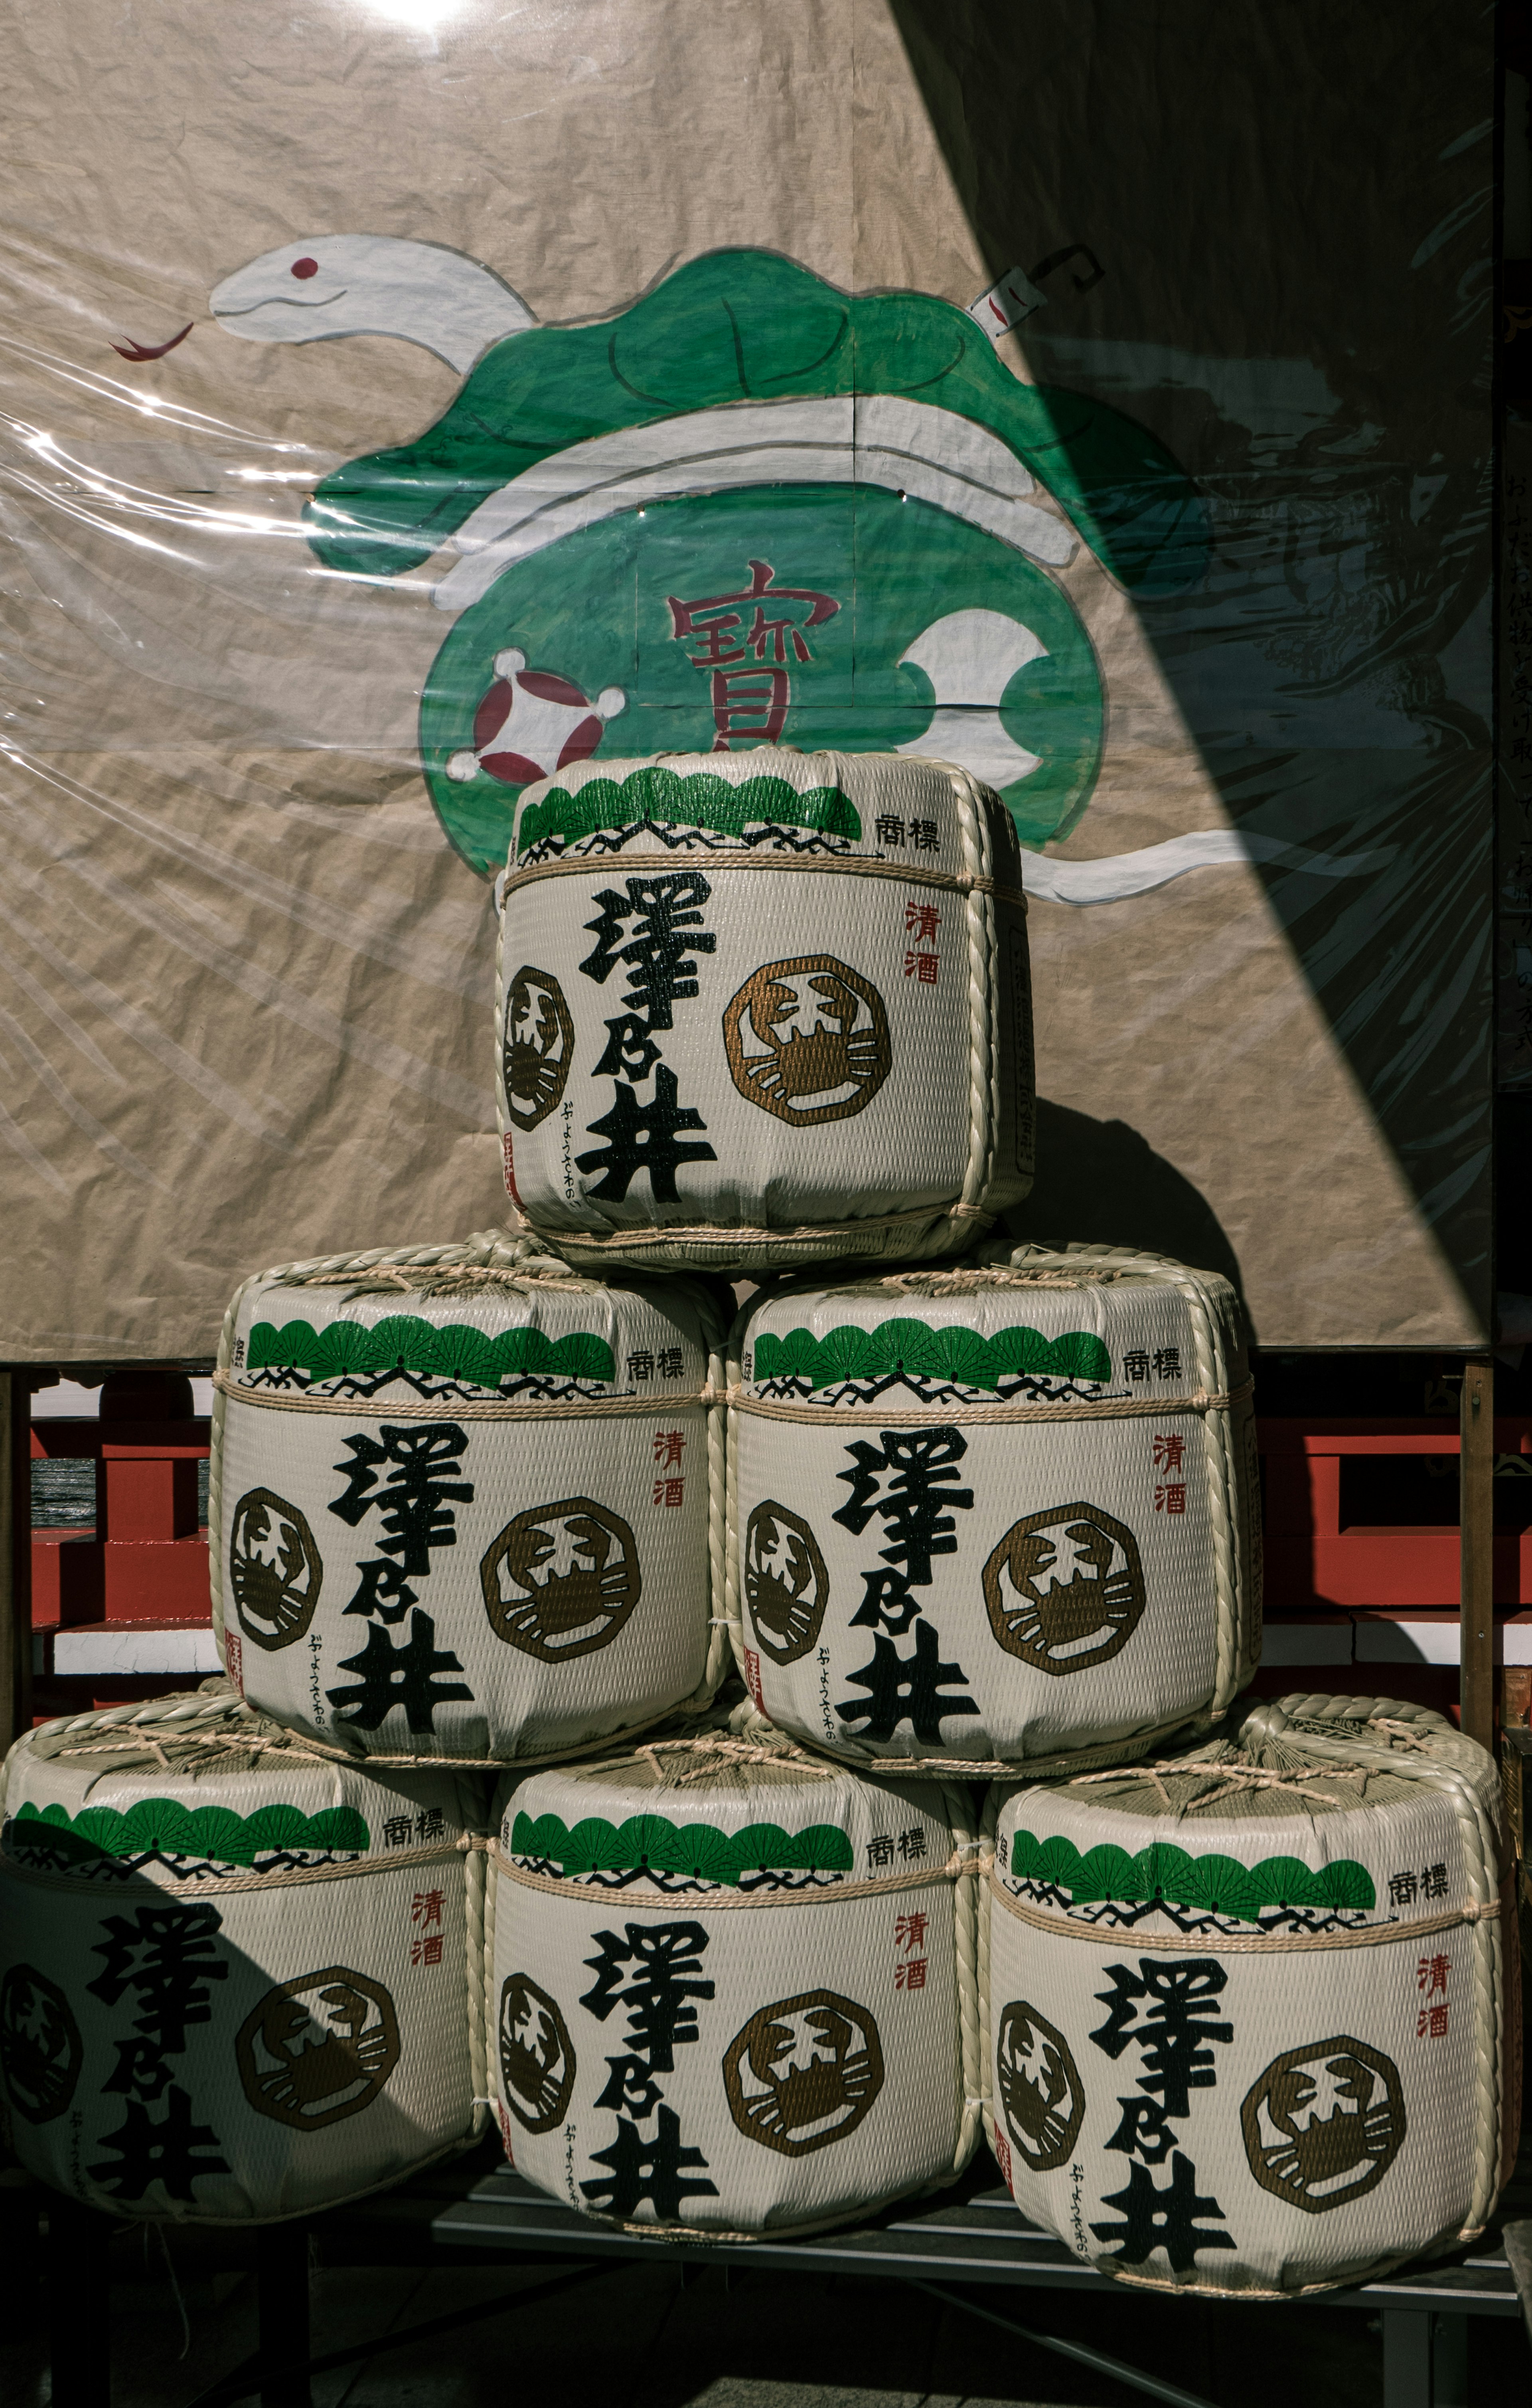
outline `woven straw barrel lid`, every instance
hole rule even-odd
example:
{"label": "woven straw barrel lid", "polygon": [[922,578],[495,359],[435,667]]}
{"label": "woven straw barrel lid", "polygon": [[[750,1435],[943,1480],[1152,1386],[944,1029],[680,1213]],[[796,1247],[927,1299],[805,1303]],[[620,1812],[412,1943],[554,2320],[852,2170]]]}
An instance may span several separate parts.
{"label": "woven straw barrel lid", "polygon": [[726,1656],[710,1600],[722,1518],[709,1404],[721,1372],[721,1322],[709,1295],[694,1281],[593,1280],[522,1240],[489,1233],[466,1242],[291,1265],[246,1283],[229,1310],[221,1355],[209,1518],[215,1612],[229,1669],[252,1704],[329,1745],[384,1759],[543,1760],[709,1700]]}
{"label": "woven straw barrel lid", "polygon": [[788,748],[575,764],[523,791],[502,895],[499,982],[500,1099],[508,1191],[520,1212],[574,1261],[749,1270],[851,1256],[914,1260],[958,1252],[1031,1186],[1034,1112],[1025,910],[1016,832],[1002,803],[961,767],[900,754],[807,752]]}
{"label": "woven straw barrel lid", "polygon": [[741,1670],[761,1711],[809,1743],[864,1762],[898,1758],[986,1771],[1009,1762],[1089,1764],[1139,1753],[1191,1719],[1225,1710],[1258,1658],[1260,1614],[1254,1425],[1237,1301],[1226,1282],[1154,1255],[1100,1247],[983,1247],[971,1266],[872,1278],[831,1288],[786,1283],[753,1299],[731,1339],[731,1615]]}
{"label": "woven straw barrel lid", "polygon": [[387,2185],[472,2137],[482,2083],[482,1857],[465,1849],[488,1802],[482,1780],[449,1769],[379,1774],[317,1757],[217,1682],[199,1694],[50,1724],[19,1742],[6,1761],[0,1935],[0,2061],[17,2154],[38,2178],[117,2216],[225,2224],[304,2214]]}
{"label": "woven straw barrel lid", "polygon": [[1468,2238],[1484,2224],[1516,2143],[1516,2035],[1508,2034],[1500,1899],[1498,1797],[1492,1759],[1439,1715],[1395,1700],[1298,1697],[1253,1702],[1234,1733],[1138,1767],[993,1791],[987,2012],[995,2151],[1019,2204],[1105,2272],[1140,2286],[1216,2292],[1283,2294],[1348,2282]]}
{"label": "woven straw barrel lid", "polygon": [[876,1783],[798,1755],[779,1739],[750,1745],[716,1733],[600,1763],[545,1771],[502,1785],[494,1928],[493,2038],[503,2133],[519,2171],[576,2208],[638,2229],[669,2225],[720,2236],[832,2223],[951,2174],[967,2158],[977,2129],[976,1922],[964,1799],[938,1784]]}

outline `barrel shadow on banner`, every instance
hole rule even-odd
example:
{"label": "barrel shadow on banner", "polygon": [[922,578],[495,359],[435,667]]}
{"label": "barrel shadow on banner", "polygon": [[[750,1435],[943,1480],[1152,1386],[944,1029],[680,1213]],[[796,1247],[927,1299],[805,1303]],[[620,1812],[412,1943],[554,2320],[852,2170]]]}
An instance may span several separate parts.
{"label": "barrel shadow on banner", "polygon": [[1038,1105],[1038,1172],[1028,1197],[1004,1216],[1007,1228],[1018,1239],[1038,1240],[1067,1233],[1074,1242],[1110,1243],[1158,1254],[1222,1274],[1243,1297],[1240,1266],[1232,1243],[1204,1195],[1135,1129],[1122,1120],[1105,1121],[1039,1097]]}
{"label": "barrel shadow on banner", "polygon": [[[1040,261],[1005,353],[1030,381],[1131,415],[1180,461],[1207,510],[1211,558],[1196,584],[1133,595],[1137,628],[1196,753],[1163,783],[1107,751],[1091,853],[1114,853],[1129,819],[1136,846],[1211,822],[1215,789],[1356,1097],[1282,1089],[1301,1050],[1292,1025],[1263,1052],[1277,1074],[1260,1109],[1290,1125],[1315,1179],[1346,1184],[1348,1147],[1380,1134],[1413,1202],[1419,1275],[1436,1240],[1461,1290],[1460,1326],[1488,1309],[1493,871],[1489,354],[1493,57],[1486,28],[1420,46],[1408,10],[1380,48],[1357,20],[1332,14],[1322,34],[1269,50],[1240,15],[1209,7],[1107,13],[1088,21],[1053,0],[1028,13],[1026,88],[1000,20],[963,0],[893,0],[893,14],[963,208],[994,278]],[[1261,1094],[1246,1058],[1219,1040],[1224,1001],[1243,1025],[1253,1010],[1239,972],[1213,973],[1223,1003],[1196,1013],[1207,945],[1229,941],[1251,882],[1202,866],[1154,897],[1166,997],[1175,997],[1179,947],[1204,1049],[1182,1101]],[[1360,212],[1340,164],[1352,95],[1386,89],[1394,162]],[[1058,961],[1077,989],[1113,974],[1089,910],[1067,913]],[[1373,1176],[1340,1203],[1352,1226],[1388,1213]],[[1039,257],[1067,239],[1090,251],[1070,266]],[[1059,419],[1055,438],[1071,461],[1081,435]],[[1267,1202],[1277,1216],[1302,1209],[1294,1189]],[[1337,165],[1315,182],[1316,142]]]}

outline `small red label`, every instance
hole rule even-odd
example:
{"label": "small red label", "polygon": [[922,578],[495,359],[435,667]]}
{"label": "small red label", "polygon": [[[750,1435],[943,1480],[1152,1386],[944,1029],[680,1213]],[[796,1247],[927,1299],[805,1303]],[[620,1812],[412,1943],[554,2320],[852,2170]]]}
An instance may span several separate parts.
{"label": "small red label", "polygon": [[229,1677],[243,1697],[244,1692],[242,1668],[242,1642],[238,1637],[225,1629],[224,1638],[225,1669]]}
{"label": "small red label", "polygon": [[1013,2192],[1011,2150],[996,2121],[992,2121],[995,2148],[997,2162],[1008,2188]]}
{"label": "small red label", "polygon": [[745,1653],[745,1673],[748,1690],[758,1711],[765,1713],[765,1708],[760,1677],[760,1660],[757,1652],[746,1648]]}

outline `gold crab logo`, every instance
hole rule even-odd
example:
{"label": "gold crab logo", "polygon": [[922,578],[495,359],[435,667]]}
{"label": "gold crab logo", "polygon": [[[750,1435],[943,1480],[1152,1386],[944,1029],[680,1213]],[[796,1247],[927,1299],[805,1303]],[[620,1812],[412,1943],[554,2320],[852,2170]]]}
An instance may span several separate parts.
{"label": "gold crab logo", "polygon": [[748,1521],[744,1556],[744,1584],[746,1599],[760,1647],[777,1664],[787,1665],[805,1656],[819,1637],[828,1599],[828,1577],[823,1555],[809,1526],[802,1517],[770,1498],[756,1505]]}
{"label": "gold crab logo", "polygon": [[845,2138],[866,2115],[883,2086],[884,2067],[877,2025],[869,2010],[841,1995],[821,1988],[760,2009],[732,2041],[723,2058],[725,2090],[733,2120],[744,2135],[790,2157],[802,2157]]}
{"label": "gold crab logo", "polygon": [[1061,2033],[1025,2000],[1014,2000],[1004,2009],[996,2038],[996,2062],[999,2092],[1009,2131],[1028,2170],[1041,2174],[1067,2161],[1078,2139],[1085,2111],[1084,2092],[1072,2053]]}
{"label": "gold crab logo", "polygon": [[576,2056],[565,2018],[555,2000],[524,1972],[508,1975],[501,1990],[498,2030],[500,2065],[507,2104],[528,2132],[537,2136],[560,2126],[567,2108],[576,2074]]}
{"label": "gold crab logo", "polygon": [[363,2112],[380,2092],[399,2061],[401,2045],[394,2000],[381,1985],[350,1968],[336,1965],[296,1978],[268,1992],[241,2027],[236,2041],[236,2064],[245,2095],[257,2113],[300,2130],[319,2129]]}
{"label": "gold crab logo", "polygon": [[83,2041],[64,1992],[35,1968],[21,1962],[8,1969],[0,1988],[0,2067],[10,2103],[17,2114],[34,2125],[45,2124],[64,2113],[72,2100],[83,2063]]}
{"label": "gold crab logo", "polygon": [[727,1006],[723,1024],[726,1055],[735,1085],[749,1100],[793,1125],[805,1126],[853,1117],[870,1102],[888,1075],[892,1059],[887,1016],[881,997],[869,982],[833,956],[816,953],[760,967]]}
{"label": "gold crab logo", "polygon": [[229,1546],[229,1578],[241,1630],[259,1646],[274,1651],[294,1643],[307,1632],[321,1594],[322,1562],[309,1525],[302,1511],[264,1486],[246,1493],[237,1502],[232,1517]]}
{"label": "gold crab logo", "polygon": [[504,1030],[503,1074],[508,1111],[515,1130],[528,1133],[555,1110],[563,1096],[570,1072],[575,1043],[573,1023],[559,982],[551,974],[525,964],[517,970],[508,988]]}
{"label": "gold crab logo", "polygon": [[1138,1548],[1133,1531],[1092,1503],[1081,1502],[1046,1510],[1016,1521],[995,1548],[982,1569],[983,1592],[993,1632],[1002,1649],[1038,1670],[1054,1675],[1067,1675],[1110,1659],[1124,1646],[1143,1612],[1146,1592]]}
{"label": "gold crab logo", "polygon": [[639,1599],[643,1584],[633,1529],[619,1515],[583,1496],[524,1510],[502,1529],[481,1560],[481,1578],[486,1612],[496,1637],[540,1661],[556,1662],[605,1647],[614,1640]]}
{"label": "gold crab logo", "polygon": [[1407,2118],[1399,2072],[1390,2057],[1348,2035],[1339,2036],[1281,2054],[1265,2070],[1241,2104],[1241,2126],[1249,2165],[1259,2186],[1294,2207],[1317,2214],[1346,2203],[1375,2188],[1396,2157],[1407,2132]]}

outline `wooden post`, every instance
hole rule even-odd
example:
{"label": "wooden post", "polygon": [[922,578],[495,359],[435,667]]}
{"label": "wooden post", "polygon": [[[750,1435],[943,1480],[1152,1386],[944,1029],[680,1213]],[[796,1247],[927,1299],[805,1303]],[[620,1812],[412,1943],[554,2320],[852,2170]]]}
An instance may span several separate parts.
{"label": "wooden post", "polygon": [[31,1654],[30,1377],[25,1369],[0,1369],[0,1747],[7,1747],[30,1726]]}
{"label": "wooden post", "polygon": [[1460,1707],[1462,1730],[1488,1749],[1494,1747],[1494,1358],[1486,1354],[1467,1357],[1462,1381],[1460,1416],[1460,1535],[1461,1555],[1460,1624]]}

